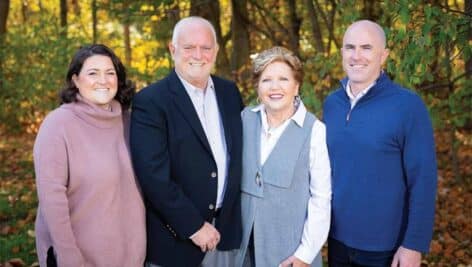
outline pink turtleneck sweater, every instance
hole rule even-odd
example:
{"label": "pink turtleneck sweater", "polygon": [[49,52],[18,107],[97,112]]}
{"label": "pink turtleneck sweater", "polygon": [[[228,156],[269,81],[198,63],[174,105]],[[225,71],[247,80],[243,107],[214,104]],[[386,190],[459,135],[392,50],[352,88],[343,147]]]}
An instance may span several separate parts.
{"label": "pink turtleneck sweater", "polygon": [[86,101],[79,95],[79,101],[75,103],[65,104],[50,113],[42,124],[34,145],[34,161],[39,202],[36,224],[36,243],[40,266],[46,266],[47,251],[50,246],[54,248],[58,265],[62,267],[140,267],[144,264],[146,247],[145,226],[145,209],[132,168],[128,146],[128,118],[127,113],[122,114],[120,103],[112,101],[112,111],[106,111]]}

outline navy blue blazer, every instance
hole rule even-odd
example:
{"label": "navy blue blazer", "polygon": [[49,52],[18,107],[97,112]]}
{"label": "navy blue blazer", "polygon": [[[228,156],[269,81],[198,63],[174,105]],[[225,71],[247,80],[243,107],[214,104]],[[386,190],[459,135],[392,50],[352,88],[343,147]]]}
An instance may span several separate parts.
{"label": "navy blue blazer", "polygon": [[[217,167],[205,134],[190,98],[174,70],[167,77],[141,90],[133,99],[130,134],[130,145],[134,169],[141,187],[146,207],[147,233],[147,261],[163,266],[199,266],[204,256],[199,247],[193,244],[189,237],[200,229],[205,221],[210,222],[215,216],[215,211],[217,192]],[[212,76],[219,110],[223,124],[227,149],[229,155],[228,176],[226,182],[226,189],[222,206],[216,221],[216,227],[220,233],[221,239],[218,245],[219,250],[237,249],[240,245],[242,229],[241,222],[240,195],[242,136],[241,112],[243,105],[237,86],[232,82]]]}

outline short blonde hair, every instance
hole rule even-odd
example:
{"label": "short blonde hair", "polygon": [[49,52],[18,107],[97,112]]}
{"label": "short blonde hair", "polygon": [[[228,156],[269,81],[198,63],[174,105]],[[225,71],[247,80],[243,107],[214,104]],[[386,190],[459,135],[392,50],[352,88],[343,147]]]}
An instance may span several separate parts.
{"label": "short blonde hair", "polygon": [[253,71],[252,75],[254,86],[255,84],[256,89],[261,75],[268,65],[275,62],[281,62],[285,63],[292,69],[295,80],[301,85],[303,81],[303,70],[301,62],[297,56],[291,51],[283,47],[276,46],[269,49],[263,51],[257,55],[253,62]]}

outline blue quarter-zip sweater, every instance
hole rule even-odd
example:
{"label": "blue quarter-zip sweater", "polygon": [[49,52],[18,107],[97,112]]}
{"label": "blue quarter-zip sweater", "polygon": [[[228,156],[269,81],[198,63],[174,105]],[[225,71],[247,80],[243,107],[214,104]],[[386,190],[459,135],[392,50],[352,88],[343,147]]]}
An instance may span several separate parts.
{"label": "blue quarter-zip sweater", "polygon": [[348,246],[366,251],[380,251],[393,250],[400,246],[427,253],[432,236],[437,178],[437,170],[432,126],[426,107],[418,95],[392,82],[384,72],[372,88],[359,101],[352,110],[345,89],[347,78],[341,81],[342,87],[328,96],[324,104],[324,119],[327,131],[327,141],[332,171],[332,220],[330,237],[342,242]]}

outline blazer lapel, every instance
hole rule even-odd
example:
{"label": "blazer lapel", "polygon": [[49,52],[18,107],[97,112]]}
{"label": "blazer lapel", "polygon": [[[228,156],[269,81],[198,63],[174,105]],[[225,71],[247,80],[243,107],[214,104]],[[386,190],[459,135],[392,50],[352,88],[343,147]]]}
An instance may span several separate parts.
{"label": "blazer lapel", "polygon": [[227,153],[230,154],[232,145],[231,132],[231,124],[229,120],[229,115],[230,115],[228,111],[224,108],[229,106],[225,103],[226,99],[224,96],[224,91],[222,90],[226,90],[220,84],[218,80],[217,79],[213,79],[218,107],[223,125],[226,145],[227,149]]}
{"label": "blazer lapel", "polygon": [[169,87],[175,96],[173,99],[174,103],[177,108],[182,114],[193,130],[203,145],[211,155],[212,154],[211,149],[197,113],[190,98],[187,93],[183,85],[174,70],[173,70],[169,77]]}

